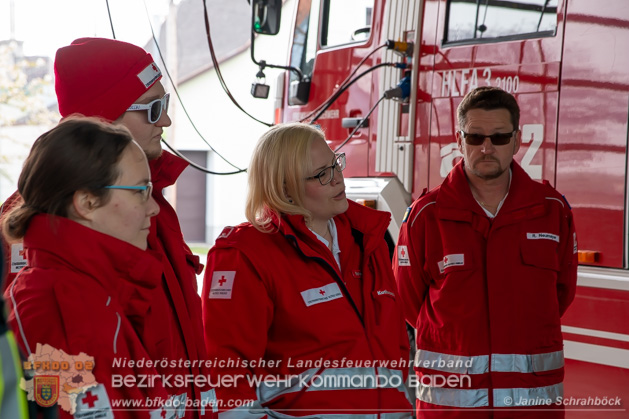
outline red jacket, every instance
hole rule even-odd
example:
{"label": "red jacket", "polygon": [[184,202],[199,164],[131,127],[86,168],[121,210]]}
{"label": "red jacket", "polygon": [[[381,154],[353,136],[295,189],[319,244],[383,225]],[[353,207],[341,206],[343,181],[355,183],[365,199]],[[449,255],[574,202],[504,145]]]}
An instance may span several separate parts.
{"label": "red jacket", "polygon": [[[163,279],[153,294],[149,309],[145,314],[143,328],[138,330],[141,340],[145,343],[149,356],[155,360],[167,359],[178,364],[178,368],[158,368],[159,374],[172,374],[192,377],[209,375],[209,369],[205,367],[206,354],[204,342],[200,300],[197,290],[196,274],[201,272],[203,266],[185,243],[176,213],[172,207],[164,197],[162,191],[165,187],[173,185],[181,173],[187,166],[187,162],[167,152],[163,152],[162,156],[157,159],[149,161],[153,186],[153,196],[160,208],[159,214],[151,219],[151,226],[148,242],[149,248],[161,256]],[[199,403],[207,398],[210,386],[194,386],[190,381],[183,387],[175,386],[168,388],[171,394],[187,399],[189,403]],[[6,202],[2,210],[4,214],[18,202],[19,195],[16,191]],[[190,408],[185,417],[192,418],[199,417],[199,408]],[[14,245],[14,258],[19,257],[20,244]],[[12,282],[15,275],[9,274],[6,279],[5,288]],[[179,360],[184,362],[189,360],[188,366],[179,367]],[[6,258],[11,258],[10,251]]]}
{"label": "red jacket", "polygon": [[[235,400],[255,400],[259,412],[241,412],[242,417],[259,417],[267,413],[271,417],[289,417],[315,414],[394,413],[395,417],[408,417],[412,410],[403,386],[408,366],[408,340],[389,262],[388,249],[383,238],[390,219],[388,214],[372,210],[351,202],[347,212],[334,218],[338,233],[341,271],[330,251],[310,232],[301,216],[285,216],[274,222],[275,233],[261,233],[248,223],[225,229],[208,255],[203,294],[205,336],[210,359],[215,363],[217,376],[238,378],[237,385],[218,387],[218,395],[226,407]],[[377,389],[367,377],[375,377],[377,371],[383,387]],[[251,385],[248,380],[265,378],[269,381]],[[354,378],[354,385],[337,381]]]}
{"label": "red jacket", "polygon": [[[28,249],[29,267],[23,269],[4,296],[11,309],[9,321],[24,354],[35,354],[38,344],[47,344],[70,355],[85,354],[94,358],[93,374],[100,385],[104,387],[110,402],[96,406],[113,410],[116,418],[129,418],[152,417],[144,401],[158,399],[165,401],[169,394],[157,379],[154,386],[142,387],[138,385],[116,385],[113,375],[138,377],[158,375],[154,368],[114,364],[114,358],[135,360],[150,359],[145,346],[135,332],[143,327],[144,313],[148,310],[151,295],[162,280],[159,261],[150,253],[61,217],[52,217],[42,214],[34,217],[29,226],[24,242]],[[77,399],[78,409],[91,401],[84,398],[98,394],[99,388],[91,388]],[[132,400],[142,403],[134,408],[115,404],[125,400]],[[73,417],[63,410],[59,409],[61,417]],[[103,403],[105,399],[101,393],[99,399]]]}
{"label": "red jacket", "polygon": [[[478,417],[518,417],[514,410],[500,411],[535,404],[537,408],[547,408],[548,399],[553,405],[563,393],[563,346],[560,318],[574,298],[577,278],[577,242],[571,211],[565,199],[550,186],[533,181],[516,162],[512,163],[512,178],[509,193],[501,209],[492,221],[472,196],[461,161],[454,168],[441,185],[418,199],[409,209],[401,229],[393,264],[399,291],[403,301],[406,319],[417,328],[417,351],[415,370],[423,375],[418,387],[418,417],[459,417],[461,407],[482,409]],[[441,385],[440,377],[453,377],[448,385]],[[563,416],[563,411],[555,411],[548,414],[552,417]]]}
{"label": "red jacket", "polygon": [[[204,341],[200,298],[198,294],[196,275],[202,272],[203,266],[185,243],[177,215],[172,207],[164,197],[162,191],[165,187],[173,185],[188,163],[168,152],[163,152],[160,158],[149,161],[153,186],[153,196],[160,208],[159,214],[151,219],[151,227],[148,239],[149,249],[154,250],[162,255],[164,279],[161,284],[163,292],[151,305],[158,308],[147,321],[151,326],[151,332],[161,341],[149,349],[149,354],[157,359],[166,358],[176,360],[189,360],[198,362],[169,373],[184,374],[192,377],[209,375],[209,371],[204,362],[199,365],[199,361],[205,361],[207,356]],[[186,398],[197,401],[205,400],[210,387],[189,385]],[[197,417],[199,410],[190,410],[186,417]]]}

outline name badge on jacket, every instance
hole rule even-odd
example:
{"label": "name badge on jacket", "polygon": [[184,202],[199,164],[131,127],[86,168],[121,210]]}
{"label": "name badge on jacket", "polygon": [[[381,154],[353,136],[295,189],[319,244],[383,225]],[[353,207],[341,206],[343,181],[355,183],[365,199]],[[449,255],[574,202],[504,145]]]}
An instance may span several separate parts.
{"label": "name badge on jacket", "polygon": [[307,290],[301,292],[302,297],[307,307],[318,304],[334,300],[339,298],[343,298],[343,295],[337,283],[331,283],[324,286]]}

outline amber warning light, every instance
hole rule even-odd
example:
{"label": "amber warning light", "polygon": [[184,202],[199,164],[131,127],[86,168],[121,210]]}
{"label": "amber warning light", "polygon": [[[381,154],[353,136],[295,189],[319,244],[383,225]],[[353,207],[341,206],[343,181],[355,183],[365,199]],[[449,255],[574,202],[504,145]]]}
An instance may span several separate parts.
{"label": "amber warning light", "polygon": [[596,263],[600,261],[600,252],[598,251],[584,250],[579,250],[578,253],[578,262],[580,263],[587,264]]}

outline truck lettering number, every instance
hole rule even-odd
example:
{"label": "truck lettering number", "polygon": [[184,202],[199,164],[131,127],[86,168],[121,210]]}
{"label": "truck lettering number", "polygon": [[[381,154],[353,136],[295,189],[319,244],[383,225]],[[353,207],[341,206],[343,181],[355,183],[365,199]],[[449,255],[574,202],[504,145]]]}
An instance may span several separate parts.
{"label": "truck lettering number", "polygon": [[[471,69],[453,70],[438,72],[441,76],[442,83],[441,88],[441,93],[440,97],[454,97],[463,96],[472,90],[478,87],[479,81],[478,69],[472,67]],[[486,86],[494,86],[502,89],[509,93],[517,93],[520,86],[519,75],[501,77],[497,77],[492,81],[492,72],[491,68],[486,68],[482,70],[482,76]]]}
{"label": "truck lettering number", "polygon": [[483,77],[485,77],[486,84],[487,86],[491,86],[491,70],[490,68],[486,68],[483,72]]}
{"label": "truck lettering number", "polygon": [[500,88],[505,91],[509,93],[516,93],[519,89],[519,78],[516,74],[516,76],[511,76],[500,78],[502,77],[496,77],[496,87]]}
{"label": "truck lettering number", "polygon": [[529,175],[532,179],[541,180],[542,178],[542,165],[536,164],[531,164],[532,160],[542,144],[544,133],[544,126],[541,124],[527,124],[522,126],[522,143],[525,144],[531,143],[522,159],[521,164],[523,168]]}
{"label": "truck lettering number", "polygon": [[462,70],[456,70],[440,72],[442,77],[441,96],[444,97],[450,97],[463,96],[468,92],[478,87],[478,73],[477,69],[466,69]]}

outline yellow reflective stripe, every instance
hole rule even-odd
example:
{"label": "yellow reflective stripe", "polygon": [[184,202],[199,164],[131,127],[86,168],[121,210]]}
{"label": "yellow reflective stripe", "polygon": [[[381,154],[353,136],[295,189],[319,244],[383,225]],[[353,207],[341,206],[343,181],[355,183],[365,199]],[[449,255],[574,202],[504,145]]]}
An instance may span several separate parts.
{"label": "yellow reflective stripe", "polygon": [[487,373],[490,369],[495,372],[507,372],[530,373],[558,369],[564,367],[564,356],[563,351],[558,351],[549,353],[535,354],[498,354],[471,356],[454,355],[434,352],[421,349],[416,352],[415,363],[415,367],[430,369],[449,373],[466,374],[470,375]]}
{"label": "yellow reflective stripe", "polygon": [[491,371],[500,372],[511,372],[528,373],[555,370],[564,367],[564,356],[563,351],[558,351],[550,353],[525,355],[519,354],[493,354],[491,361]]}
{"label": "yellow reflective stripe", "polygon": [[320,372],[318,368],[309,369],[299,374],[286,376],[286,379],[270,382],[260,381],[258,389],[258,397],[261,403],[265,403],[282,395],[302,391],[303,387],[307,387],[305,391],[360,390],[394,388],[406,395],[406,389],[404,385],[403,373],[401,371],[382,367],[372,368],[359,367],[355,368],[327,368]]}
{"label": "yellow reflective stripe", "polygon": [[5,418],[28,419],[28,410],[26,398],[26,394],[19,386],[22,370],[19,362],[20,358],[16,343],[12,331],[8,331],[0,337],[0,418]]}
{"label": "yellow reflective stripe", "polygon": [[451,373],[466,374],[483,374],[489,371],[489,355],[471,356],[465,356],[446,354],[420,349],[416,352],[415,361],[415,367],[429,369]]}
{"label": "yellow reflective stripe", "polygon": [[426,386],[420,382],[416,390],[417,399],[427,403],[443,406],[467,408],[486,407],[489,405],[488,389],[461,389]]}
{"label": "yellow reflective stripe", "polygon": [[534,406],[539,405],[549,405],[555,403],[563,397],[563,383],[559,383],[554,385],[544,387],[530,388],[493,389],[494,407]]}

